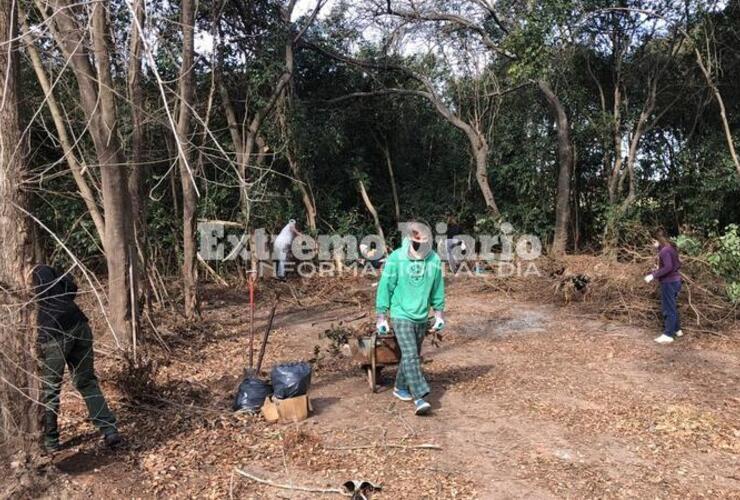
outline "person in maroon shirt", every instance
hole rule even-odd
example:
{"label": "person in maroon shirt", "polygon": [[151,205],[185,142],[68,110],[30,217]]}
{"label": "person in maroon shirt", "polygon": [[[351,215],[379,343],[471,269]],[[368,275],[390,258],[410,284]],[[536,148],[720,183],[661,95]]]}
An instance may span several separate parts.
{"label": "person in maroon shirt", "polygon": [[653,234],[653,245],[658,251],[659,268],[646,276],[644,280],[649,283],[655,279],[659,280],[661,293],[661,306],[664,319],[664,333],[653,340],[659,343],[663,344],[673,342],[675,338],[683,335],[680,325],[680,320],[677,305],[677,299],[683,283],[679,271],[681,264],[677,249],[668,237],[664,229],[657,229]]}

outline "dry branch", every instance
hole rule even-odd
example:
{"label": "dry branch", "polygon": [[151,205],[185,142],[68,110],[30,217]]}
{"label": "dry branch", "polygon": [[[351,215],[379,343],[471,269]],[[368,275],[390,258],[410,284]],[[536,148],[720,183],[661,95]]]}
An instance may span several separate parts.
{"label": "dry branch", "polygon": [[198,261],[206,270],[220,285],[224,286],[228,286],[228,282],[217,273],[202,257],[198,252],[197,257]]}
{"label": "dry branch", "polygon": [[415,445],[406,445],[395,443],[374,443],[376,444],[340,447],[324,447],[328,450],[340,450],[344,451],[351,450],[379,449],[380,448],[409,449],[419,449],[440,450],[444,449],[440,446],[435,444],[426,443]]}
{"label": "dry branch", "polygon": [[351,495],[338,488],[323,488],[304,486],[296,486],[279,483],[266,479],[261,478],[255,475],[235,467],[235,472],[256,482],[277,488],[312,493],[332,494],[336,494],[349,497]]}

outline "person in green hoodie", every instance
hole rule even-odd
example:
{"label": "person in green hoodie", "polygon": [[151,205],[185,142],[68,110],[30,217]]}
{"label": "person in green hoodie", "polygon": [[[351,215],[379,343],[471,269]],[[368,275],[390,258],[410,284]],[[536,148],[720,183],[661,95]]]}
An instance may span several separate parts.
{"label": "person in green hoodie", "polygon": [[444,283],[441,260],[438,255],[431,250],[429,231],[427,227],[419,223],[410,223],[408,227],[408,236],[404,237],[401,248],[395,250],[388,258],[382,272],[376,295],[377,329],[381,336],[389,331],[388,317],[389,312],[401,354],[393,395],[404,401],[413,401],[416,415],[422,415],[431,411],[431,406],[424,398],[431,392],[421,369],[420,354],[422,343],[427,330],[427,319],[430,306],[434,310],[435,318],[433,329],[440,332],[444,327]]}

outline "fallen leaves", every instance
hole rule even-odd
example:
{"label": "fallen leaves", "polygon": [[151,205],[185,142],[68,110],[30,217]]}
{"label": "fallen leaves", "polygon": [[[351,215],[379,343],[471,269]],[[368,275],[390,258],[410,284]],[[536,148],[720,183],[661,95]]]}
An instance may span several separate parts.
{"label": "fallen leaves", "polygon": [[[204,295],[212,295],[204,322],[189,326],[176,317],[159,317],[162,338],[172,352],[154,345],[151,355],[158,361],[155,398],[142,403],[128,400],[112,378],[118,367],[114,358],[100,358],[99,374],[129,446],[115,455],[101,448],[78,396],[66,384],[62,404],[63,441],[74,440],[68,453],[80,457],[77,471],[63,488],[74,496],[101,496],[115,490],[124,497],[275,498],[275,489],[233,476],[234,467],[283,483],[286,477],[298,484],[334,489],[344,481],[359,478],[384,485],[375,498],[485,498],[498,488],[515,484],[529,490],[562,497],[699,496],[712,489],[716,498],[731,492],[732,480],[712,476],[726,474],[738,449],[738,398],[717,402],[718,395],[730,392],[737,376],[732,364],[706,364],[700,356],[668,359],[633,331],[613,322],[589,323],[570,309],[544,309],[524,302],[496,301],[493,293],[474,291],[474,285],[459,284],[448,291],[459,303],[449,316],[444,342],[439,349],[425,348],[425,368],[436,398],[448,398],[430,419],[416,419],[408,408],[385,394],[369,394],[362,373],[342,354],[325,359],[313,382],[325,405],[306,421],[297,424],[270,426],[257,417],[232,413],[229,407],[247,359],[246,296],[210,287]],[[282,304],[267,348],[266,368],[279,361],[310,357],[325,317],[356,317],[355,300],[372,307],[363,283],[347,280],[299,284],[294,288],[302,306]],[[271,304],[271,291],[263,289],[257,309],[257,332]],[[353,303],[337,308],[326,301],[337,294]],[[351,327],[361,332],[373,325],[359,320]],[[693,464],[688,457],[705,456],[708,464]],[[481,474],[484,464],[499,475],[492,477]],[[479,407],[486,409],[473,420],[464,420]],[[738,346],[721,344],[730,357]],[[682,471],[667,479],[669,469]],[[320,298],[306,296],[314,288]],[[692,391],[678,392],[679,385]]]}

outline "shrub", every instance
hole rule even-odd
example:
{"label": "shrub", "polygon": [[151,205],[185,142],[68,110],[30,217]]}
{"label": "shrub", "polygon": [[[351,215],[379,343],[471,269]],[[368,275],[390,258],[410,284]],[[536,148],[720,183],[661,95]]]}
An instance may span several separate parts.
{"label": "shrub", "polygon": [[679,250],[684,254],[692,256],[699,256],[703,250],[703,246],[701,242],[697,239],[693,237],[681,234],[676,237],[674,241]]}
{"label": "shrub", "polygon": [[708,255],[707,260],[710,264],[714,272],[725,280],[727,293],[731,301],[734,303],[740,302],[740,227],[736,224],[731,224],[725,228],[725,233],[717,238],[717,247]]}

